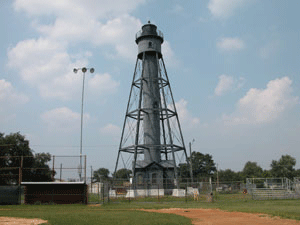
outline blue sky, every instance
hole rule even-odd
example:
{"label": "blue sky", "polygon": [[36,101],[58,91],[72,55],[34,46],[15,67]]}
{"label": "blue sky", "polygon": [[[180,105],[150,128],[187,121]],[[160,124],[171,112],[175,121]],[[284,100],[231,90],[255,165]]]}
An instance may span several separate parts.
{"label": "blue sky", "polygon": [[78,155],[80,141],[80,117],[82,78],[81,73],[73,74],[73,67],[95,67],[95,73],[86,75],[84,107],[83,151],[87,156],[88,165],[95,169],[103,167],[113,171],[115,164],[128,97],[136,59],[137,47],[135,43],[135,34],[149,19],[164,33],[165,41],[162,47],[162,51],[179,115],[186,146],[195,138],[191,150],[211,154],[220,169],[242,170],[247,161],[253,161],[268,170],[272,160],[278,160],[282,155],[289,154],[297,159],[296,168],[300,168],[300,116],[299,95],[300,47],[299,2],[295,0],[284,1],[278,0],[205,0],[201,1],[151,0],[80,1],[54,0],[17,0],[1,2],[0,71],[0,131],[7,134],[19,131],[29,139],[32,149],[36,152],[48,152],[55,155]]}

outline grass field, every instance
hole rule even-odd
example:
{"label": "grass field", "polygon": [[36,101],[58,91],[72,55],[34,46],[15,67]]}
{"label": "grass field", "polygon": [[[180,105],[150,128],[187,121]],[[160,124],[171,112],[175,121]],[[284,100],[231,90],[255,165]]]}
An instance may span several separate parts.
{"label": "grass field", "polygon": [[153,203],[138,201],[124,202],[116,204],[117,203],[110,203],[99,206],[73,205],[30,205],[8,206],[0,206],[0,216],[31,218],[41,218],[49,221],[49,224],[55,225],[94,224],[191,224],[191,220],[187,218],[171,214],[162,214],[138,211],[135,209],[185,208],[218,208],[222,210],[256,213],[264,213],[273,216],[278,216],[282,218],[286,218],[300,220],[300,200],[279,200],[257,201],[240,198],[235,195],[218,196],[216,201],[212,203],[208,203],[204,201],[197,202],[191,201],[174,201],[164,202],[158,201]]}

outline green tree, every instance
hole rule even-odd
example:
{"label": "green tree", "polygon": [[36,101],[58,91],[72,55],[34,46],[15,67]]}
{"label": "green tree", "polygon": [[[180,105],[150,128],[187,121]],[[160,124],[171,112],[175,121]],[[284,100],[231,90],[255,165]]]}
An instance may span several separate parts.
{"label": "green tree", "polygon": [[124,168],[117,170],[113,175],[114,178],[121,179],[128,179],[129,181],[130,176],[132,173],[132,171],[128,169]]}
{"label": "green tree", "polygon": [[207,177],[212,176],[213,174],[216,170],[216,166],[213,160],[211,155],[207,154],[203,154],[199,152],[194,152],[196,151],[192,152],[191,159],[193,172],[193,176],[194,178]]}
{"label": "green tree", "polygon": [[47,164],[51,159],[49,154],[42,153],[34,155],[33,150],[29,146],[29,141],[24,138],[26,137],[18,133],[14,133],[7,135],[0,133],[0,184],[11,184],[18,183],[19,179],[19,169],[22,165],[22,181],[51,181],[51,172],[49,167]]}
{"label": "green tree", "polygon": [[93,172],[93,181],[98,182],[103,181],[107,181],[109,178],[109,173],[110,173],[108,169],[104,168],[99,168],[99,169]]}
{"label": "green tree", "polygon": [[256,162],[252,162],[248,161],[245,165],[243,169],[242,174],[245,178],[262,177],[263,170],[259,165],[258,166]]}
{"label": "green tree", "polygon": [[[230,169],[225,169],[227,170],[222,170],[218,171],[218,174],[219,182],[238,181],[241,181],[242,179],[241,174],[240,172],[236,172]],[[216,180],[217,179],[216,172],[214,175],[214,180]]]}
{"label": "green tree", "polygon": [[293,157],[289,155],[282,155],[279,161],[273,160],[272,161],[271,165],[271,169],[270,171],[273,177],[286,177],[290,179],[292,179],[295,175],[295,171],[296,159]]}
{"label": "green tree", "polygon": [[263,170],[262,175],[263,178],[268,178],[272,177],[271,171],[269,170]]}
{"label": "green tree", "polygon": [[[51,155],[48,153],[36,153],[34,159],[33,168],[31,171],[34,181],[52,181],[52,176],[54,171],[53,170],[52,172],[47,163],[50,161],[51,161]],[[31,181],[31,179],[27,177],[25,178],[29,181]]]}
{"label": "green tree", "polygon": [[[212,176],[216,170],[216,166],[213,160],[211,155],[207,154],[203,154],[199,152],[197,152],[193,151],[191,157],[190,156],[188,159],[190,163],[190,158],[191,158],[192,165],[193,177],[194,179],[205,178]],[[179,164],[178,171],[179,176],[184,179],[189,178],[190,178],[190,167],[191,166],[186,163],[181,163],[183,164]]]}
{"label": "green tree", "polygon": [[183,179],[184,182],[187,177],[189,180],[190,176],[190,168],[187,163],[181,163],[181,165],[180,163],[177,171],[179,175],[179,177],[183,178],[184,179],[184,181]]}

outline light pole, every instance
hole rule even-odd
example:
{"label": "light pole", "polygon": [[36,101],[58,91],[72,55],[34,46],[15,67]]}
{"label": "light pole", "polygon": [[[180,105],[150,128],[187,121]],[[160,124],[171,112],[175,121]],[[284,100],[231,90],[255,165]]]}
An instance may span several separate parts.
{"label": "light pole", "polygon": [[89,68],[83,67],[81,68],[75,68],[74,67],[73,72],[76,73],[80,70],[82,71],[83,75],[82,95],[81,108],[81,122],[80,139],[80,164],[78,172],[79,174],[80,181],[81,181],[82,171],[82,142],[83,124],[83,111],[84,93],[84,88],[85,78],[85,74],[89,69],[90,73],[94,73],[94,68]]}
{"label": "light pole", "polygon": [[189,142],[190,158],[190,167],[191,181],[193,184],[193,176],[192,161],[192,152],[191,148],[193,143],[194,143],[195,139],[193,139],[192,142]]}

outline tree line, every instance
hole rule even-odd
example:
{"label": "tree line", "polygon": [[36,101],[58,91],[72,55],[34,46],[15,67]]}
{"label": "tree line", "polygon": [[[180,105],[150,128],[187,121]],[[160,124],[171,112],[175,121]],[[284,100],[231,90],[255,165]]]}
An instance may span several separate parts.
{"label": "tree line", "polygon": [[[7,135],[0,133],[0,185],[7,184],[17,184],[20,180],[20,166],[22,166],[22,174],[21,181],[52,181],[56,171],[52,171],[47,164],[51,159],[51,155],[48,153],[36,153],[30,148],[28,140],[18,132]],[[300,169],[295,170],[296,159],[289,155],[282,155],[279,160],[272,160],[269,170],[265,170],[255,162],[248,161],[244,166],[243,170],[236,172],[230,169],[221,170],[217,170],[216,164],[213,159],[212,155],[194,151],[188,159],[192,166],[193,181],[206,180],[210,177],[215,181],[244,181],[248,178],[286,177],[290,179],[294,177],[300,177]],[[124,168],[120,169],[111,175],[109,177],[110,171],[105,168],[100,168],[93,172],[92,180],[95,182],[108,181],[113,178],[122,179],[127,179],[132,175],[132,171]],[[190,174],[191,170],[190,165],[186,163],[183,163],[178,165],[177,169],[178,175],[182,180],[191,178]]]}
{"label": "tree line", "polygon": [[[231,181],[236,180],[245,181],[247,177],[248,178],[281,178],[285,177],[292,180],[295,177],[300,177],[300,169],[295,169],[296,162],[295,158],[287,154],[288,155],[282,155],[280,159],[278,160],[272,160],[269,170],[265,170],[260,167],[256,162],[252,162],[248,161],[245,165],[242,171],[236,172],[235,172],[230,169],[222,170],[218,171],[219,182],[220,181]],[[214,174],[214,177],[216,177],[216,174]]]}
{"label": "tree line", "polygon": [[[192,152],[191,157],[188,158],[188,160],[192,165],[193,177],[197,180],[203,179],[207,177],[212,177],[214,181],[220,180],[220,182],[225,181],[246,181],[246,178],[266,178],[275,177],[273,178],[286,177],[292,179],[295,177],[300,177],[300,169],[296,170],[295,167],[296,163],[296,159],[289,155],[282,155],[279,160],[272,160],[269,170],[265,170],[255,162],[248,161],[245,164],[242,171],[236,172],[230,169],[221,170],[217,171],[216,165],[211,155],[207,154],[203,154],[199,152]],[[179,165],[179,170],[181,177],[187,178],[191,176],[189,176],[189,167],[187,163]]]}
{"label": "tree line", "polygon": [[[23,182],[51,181],[54,174],[47,164],[51,159],[51,155],[48,153],[35,153],[29,146],[29,142],[24,136],[19,133],[14,133],[7,135],[0,133],[0,185],[18,184],[20,181]],[[21,166],[23,168],[20,170]]]}
{"label": "tree line", "polygon": [[[255,162],[248,161],[244,166],[242,171],[236,172],[230,169],[221,170],[217,171],[217,168],[212,156],[213,155],[207,154],[203,154],[199,152],[194,151],[188,159],[189,163],[191,161],[193,177],[194,181],[207,181],[211,177],[213,181],[225,182],[230,181],[241,181],[245,182],[247,178],[278,178],[285,177],[291,179],[295,177],[300,177],[300,169],[296,170],[295,167],[296,163],[296,159],[289,155],[282,155],[279,160],[272,160],[269,170],[265,170]],[[130,176],[132,171],[124,168],[119,170],[111,177],[109,175],[110,173],[108,169],[104,168],[100,168],[93,172],[93,181],[98,182],[103,181],[107,181],[112,179],[112,177],[123,179],[128,179]],[[178,173],[178,177],[184,180],[189,180],[191,177],[191,170],[190,165],[186,163],[181,163],[177,169]]]}

